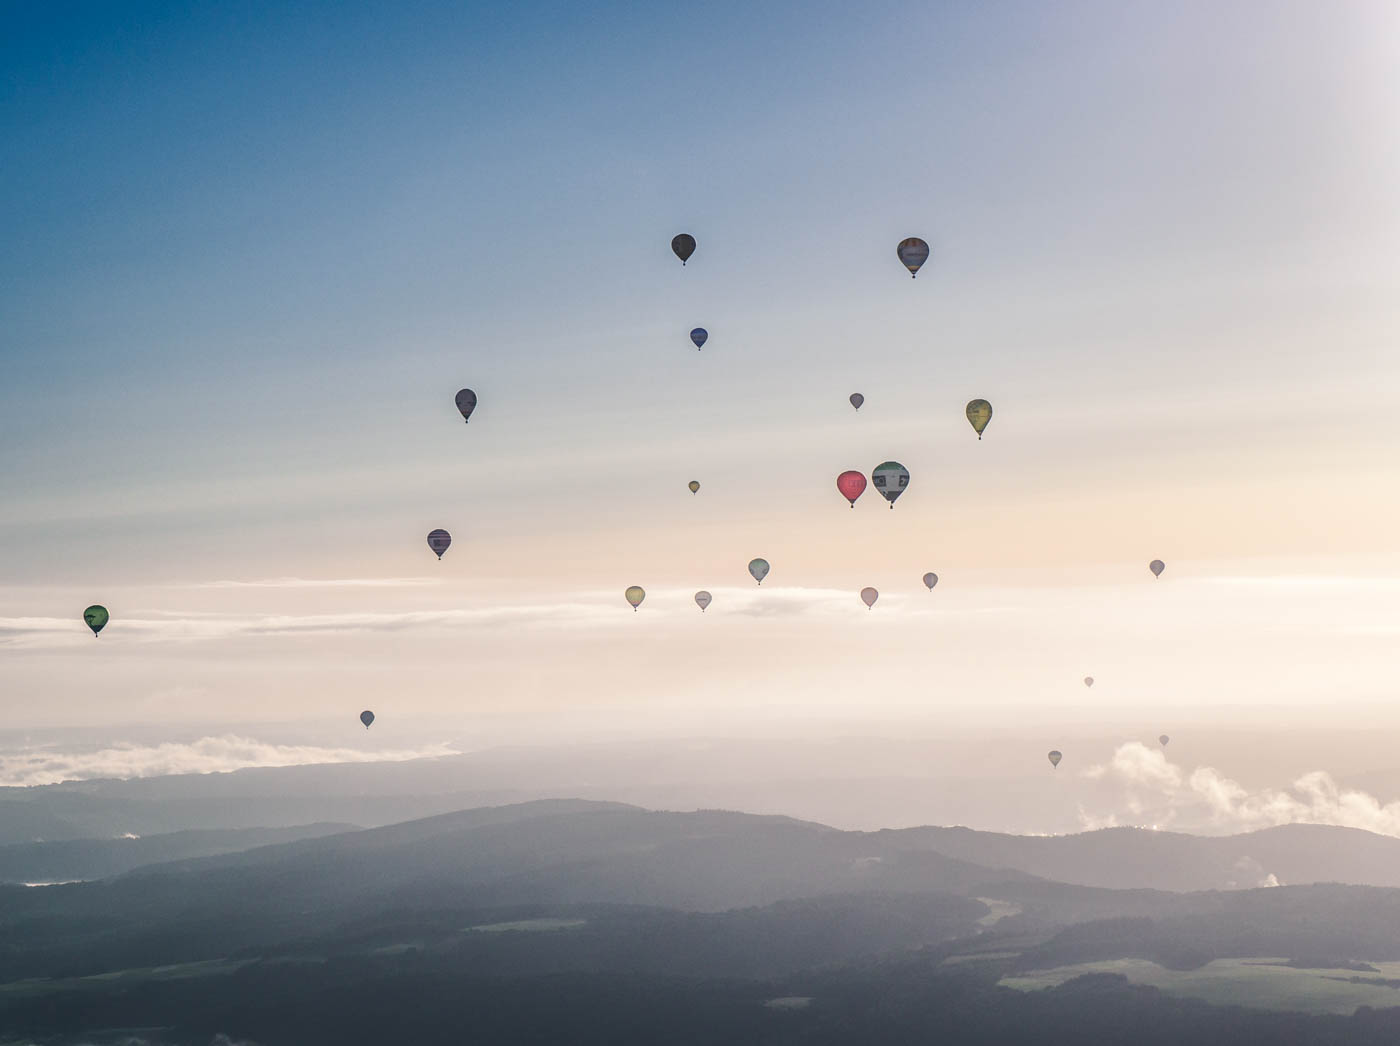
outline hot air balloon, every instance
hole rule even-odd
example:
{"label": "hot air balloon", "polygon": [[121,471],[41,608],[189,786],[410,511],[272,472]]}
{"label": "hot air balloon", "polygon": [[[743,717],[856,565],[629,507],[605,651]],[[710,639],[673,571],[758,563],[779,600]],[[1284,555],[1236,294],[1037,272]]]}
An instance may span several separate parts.
{"label": "hot air balloon", "polygon": [[671,242],[672,250],[680,259],[684,265],[696,249],[697,244],[693,236],[684,233],[676,235]]}
{"label": "hot air balloon", "polygon": [[367,730],[372,724],[375,718],[375,714],[369,710],[361,711],[359,718]]}
{"label": "hot air balloon", "polygon": [[627,601],[633,608],[635,612],[645,598],[645,590],[639,586],[631,586],[625,590],[625,597]]}
{"label": "hot air balloon", "polygon": [[974,399],[967,404],[965,413],[968,419],[978,436],[979,441],[982,437],[982,434],[990,420],[993,412],[991,404],[986,399]]}
{"label": "hot air balloon", "polygon": [[696,593],[694,598],[696,603],[700,608],[704,612],[713,599],[711,595],[708,591],[702,590]]}
{"label": "hot air balloon", "polygon": [[859,393],[854,393],[850,395],[849,400],[854,409],[858,411],[864,402],[864,396]]}
{"label": "hot air balloon", "polygon": [[748,566],[749,572],[760,586],[770,570],[770,564],[765,559],[759,558],[752,559]]}
{"label": "hot air balloon", "polygon": [[464,418],[464,422],[469,422],[470,417],[477,405],[477,396],[473,390],[464,388],[457,393],[455,399],[457,408]]}
{"label": "hot air balloon", "polygon": [[930,572],[924,574],[922,579],[927,588],[931,590],[935,587],[938,582],[938,577],[936,573]]}
{"label": "hot air balloon", "polygon": [[1155,577],[1160,577],[1166,567],[1162,560],[1154,560],[1149,564],[1149,568]]}
{"label": "hot air balloon", "polygon": [[1158,739],[1161,746],[1165,748],[1170,741],[1170,737],[1164,734],[1160,735]]}
{"label": "hot air balloon", "polygon": [[1057,750],[1051,750],[1048,754],[1048,758],[1052,766],[1053,767],[1057,767],[1062,759],[1062,753]]}
{"label": "hot air balloon", "polygon": [[912,278],[916,277],[917,272],[929,257],[930,249],[925,241],[916,237],[910,237],[900,242],[897,248],[897,254],[900,260],[910,272]]}
{"label": "hot air balloon", "polygon": [[872,587],[864,587],[860,593],[860,599],[864,602],[868,609],[872,608],[879,596],[878,590]]}
{"label": "hot air balloon", "polygon": [[427,542],[431,550],[441,559],[443,555],[448,549],[452,541],[451,536],[448,532],[442,529],[435,529],[427,535]]}
{"label": "hot air balloon", "polygon": [[83,619],[96,637],[109,621],[109,614],[106,608],[100,605],[91,605],[83,613]]}
{"label": "hot air balloon", "polygon": [[853,509],[856,500],[860,497],[866,488],[867,484],[866,478],[863,473],[855,470],[847,470],[838,476],[836,483],[838,490],[849,502]]}
{"label": "hot air balloon", "polygon": [[1084,679],[1084,683],[1086,687],[1091,687],[1094,685],[1094,681],[1093,677],[1087,677],[1087,675]]}
{"label": "hot air balloon", "polygon": [[898,462],[886,461],[877,466],[872,473],[872,479],[875,489],[883,495],[893,509],[895,501],[904,491],[909,482],[910,476],[908,470]]}
{"label": "hot air balloon", "polygon": [[692,494],[696,494],[700,488],[700,482],[693,480],[688,482],[688,487]]}
{"label": "hot air balloon", "polygon": [[690,334],[690,338],[698,350],[702,349],[708,338],[708,332],[703,328],[698,327],[691,330]]}

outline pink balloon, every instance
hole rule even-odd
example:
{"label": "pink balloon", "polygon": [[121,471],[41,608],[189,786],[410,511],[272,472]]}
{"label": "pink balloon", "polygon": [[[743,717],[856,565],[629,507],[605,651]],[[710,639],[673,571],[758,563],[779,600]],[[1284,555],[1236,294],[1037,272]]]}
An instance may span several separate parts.
{"label": "pink balloon", "polygon": [[866,489],[867,481],[865,476],[861,471],[849,470],[840,474],[837,479],[837,486],[839,491],[850,503],[853,508],[856,501]]}

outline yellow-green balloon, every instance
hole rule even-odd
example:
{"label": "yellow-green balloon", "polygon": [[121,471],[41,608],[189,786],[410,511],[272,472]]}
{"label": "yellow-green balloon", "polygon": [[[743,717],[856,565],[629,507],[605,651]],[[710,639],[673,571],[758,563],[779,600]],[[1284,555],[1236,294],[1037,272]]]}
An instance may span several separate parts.
{"label": "yellow-green balloon", "polygon": [[96,636],[108,622],[109,614],[106,608],[100,605],[91,605],[83,613],[83,620]]}
{"label": "yellow-green balloon", "polygon": [[974,399],[966,405],[966,416],[980,439],[984,430],[991,419],[993,412],[991,404],[986,399]]}
{"label": "yellow-green balloon", "polygon": [[694,479],[688,482],[688,487],[692,494],[698,493],[700,487],[700,483]]}
{"label": "yellow-green balloon", "polygon": [[625,598],[635,611],[644,600],[646,594],[644,589],[639,586],[632,586],[626,589]]}

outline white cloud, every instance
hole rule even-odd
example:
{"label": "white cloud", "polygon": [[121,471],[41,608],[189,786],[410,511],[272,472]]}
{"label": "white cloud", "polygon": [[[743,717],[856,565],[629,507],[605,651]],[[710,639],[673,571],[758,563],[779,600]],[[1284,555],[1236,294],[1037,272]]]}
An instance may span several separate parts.
{"label": "white cloud", "polygon": [[[1297,778],[1288,788],[1268,788],[1252,791],[1211,767],[1199,767],[1188,773],[1168,760],[1166,753],[1134,741],[1118,747],[1108,764],[1090,767],[1083,775],[1108,786],[1119,785],[1124,792],[1117,802],[1135,817],[1145,813],[1158,824],[1172,823],[1184,830],[1242,832],[1291,823],[1309,823],[1351,827],[1400,838],[1400,801],[1385,803],[1364,791],[1341,788],[1326,771],[1312,771]],[[1080,818],[1087,828],[1119,822],[1119,813],[1087,813],[1081,810]]]}
{"label": "white cloud", "polygon": [[67,781],[105,778],[132,779],[178,774],[226,772],[251,767],[273,767],[325,763],[354,763],[399,761],[457,754],[446,743],[408,750],[367,750],[272,744],[233,735],[205,736],[192,742],[174,742],[155,745],[120,744],[94,751],[70,752],[36,749],[0,753],[0,787],[21,787],[47,785]]}

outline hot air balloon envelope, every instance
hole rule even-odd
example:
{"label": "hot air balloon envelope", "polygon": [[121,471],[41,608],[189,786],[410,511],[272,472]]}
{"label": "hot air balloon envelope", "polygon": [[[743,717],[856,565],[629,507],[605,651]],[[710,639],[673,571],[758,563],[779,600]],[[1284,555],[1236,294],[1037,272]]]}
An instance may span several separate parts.
{"label": "hot air balloon envelope", "polygon": [[929,572],[924,575],[922,579],[927,588],[931,590],[935,587],[938,582],[938,576],[934,572]]}
{"label": "hot air balloon envelope", "polygon": [[866,489],[867,483],[866,478],[863,473],[855,470],[847,470],[839,475],[837,479],[838,492],[849,501],[853,508],[856,501]]}
{"label": "hot air balloon envelope", "polygon": [[759,558],[755,558],[749,563],[748,568],[751,575],[760,584],[770,571],[770,564],[765,559]]}
{"label": "hot air balloon envelope", "polygon": [[625,590],[625,597],[628,603],[635,609],[644,601],[646,593],[644,589],[639,586],[631,586]]}
{"label": "hot air balloon envelope", "polygon": [[693,480],[688,483],[688,488],[693,494],[697,493],[700,488],[700,482]]}
{"label": "hot air balloon envelope", "polygon": [[464,422],[468,422],[471,415],[477,405],[477,397],[474,391],[470,389],[462,389],[456,395],[455,401],[457,408],[464,418]]}
{"label": "hot air balloon envelope", "polygon": [[693,255],[697,245],[694,237],[688,234],[678,234],[671,242],[672,249],[684,265],[689,257]]}
{"label": "hot air balloon envelope", "polygon": [[702,349],[708,338],[708,332],[703,328],[696,327],[690,333],[690,338],[697,348],[697,350]]}
{"label": "hot air balloon envelope", "polygon": [[878,591],[872,587],[866,587],[861,590],[860,597],[868,608],[872,608],[879,597]]}
{"label": "hot air balloon envelope", "polygon": [[1149,564],[1149,568],[1155,577],[1160,577],[1166,567],[1162,560],[1154,560]]}
{"label": "hot air balloon envelope", "polygon": [[367,730],[370,727],[375,718],[375,714],[369,710],[365,710],[359,716],[360,720]]}
{"label": "hot air balloon envelope", "polygon": [[864,402],[864,396],[859,393],[854,393],[850,395],[849,400],[854,409],[858,411]]}
{"label": "hot air balloon envelope", "polygon": [[1057,750],[1053,750],[1048,753],[1048,758],[1052,766],[1053,767],[1057,767],[1062,759],[1062,753]]}
{"label": "hot air balloon envelope", "polygon": [[83,620],[92,631],[95,637],[105,626],[109,619],[109,614],[106,608],[100,605],[91,605],[83,613]]}
{"label": "hot air balloon envelope", "polygon": [[1160,735],[1158,739],[1161,746],[1166,747],[1170,740],[1170,738],[1168,735],[1162,734],[1164,735]]}
{"label": "hot air balloon envelope", "polygon": [[990,403],[984,399],[975,399],[966,404],[966,416],[980,439],[984,430],[991,419],[993,411]]}
{"label": "hot air balloon envelope", "polygon": [[712,596],[708,591],[702,590],[696,593],[694,598],[696,603],[703,612],[710,604],[712,600]]}
{"label": "hot air balloon envelope", "polygon": [[912,277],[916,276],[917,272],[929,257],[930,249],[925,241],[916,237],[910,237],[900,242],[897,248],[897,252],[899,259],[909,271]]}
{"label": "hot air balloon envelope", "polygon": [[450,534],[442,529],[435,529],[427,535],[427,542],[430,548],[440,560],[450,546],[452,539]]}
{"label": "hot air balloon envelope", "polygon": [[1091,687],[1094,685],[1094,681],[1093,677],[1084,677],[1084,683],[1086,687]]}
{"label": "hot air balloon envelope", "polygon": [[886,461],[877,466],[872,473],[872,481],[875,489],[884,496],[892,508],[895,501],[904,491],[908,485],[910,478],[908,470],[898,462]]}

